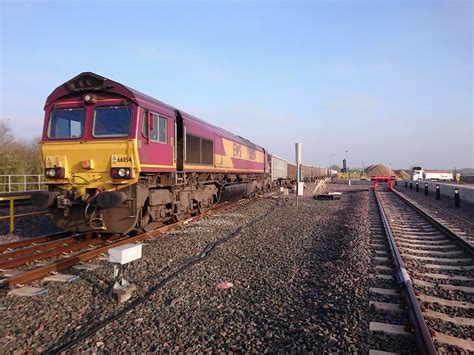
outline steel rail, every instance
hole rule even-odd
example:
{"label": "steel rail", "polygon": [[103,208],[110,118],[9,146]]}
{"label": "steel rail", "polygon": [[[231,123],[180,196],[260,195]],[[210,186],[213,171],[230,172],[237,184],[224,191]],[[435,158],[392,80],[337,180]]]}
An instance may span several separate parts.
{"label": "steel rail", "polygon": [[110,248],[120,246],[125,244],[139,242],[158,236],[167,232],[178,228],[192,221],[197,221],[207,216],[221,212],[245,203],[246,202],[239,201],[232,203],[226,203],[206,211],[201,214],[182,221],[167,225],[146,233],[131,237],[127,236],[122,239],[80,254],[58,261],[52,262],[46,265],[32,269],[10,277],[5,280],[4,285],[12,289],[15,285],[25,284],[40,279],[52,272],[57,272],[71,267],[81,262],[85,262],[95,258],[102,254],[107,252]]}
{"label": "steel rail", "polygon": [[72,237],[62,238],[58,239],[28,246],[10,251],[5,252],[0,254],[0,261],[7,260],[19,256],[31,254],[41,251],[45,251],[64,244],[71,244],[75,242],[79,242],[79,236],[70,236]]}
{"label": "steel rail", "polygon": [[446,235],[469,252],[472,253],[474,252],[474,245],[462,237],[457,233],[452,230],[448,227],[441,223],[433,216],[428,212],[424,210],[412,202],[408,198],[398,191],[392,190],[392,192],[406,204],[411,207],[423,217],[430,223],[434,225],[439,231]]}
{"label": "steel rail", "polygon": [[20,248],[38,243],[42,243],[48,241],[57,239],[69,236],[72,233],[68,232],[63,231],[49,235],[36,237],[12,242],[4,243],[0,243],[0,252],[3,252],[7,250]]}
{"label": "steel rail", "polygon": [[107,243],[109,241],[114,241],[118,239],[118,236],[112,236],[108,238],[98,238],[82,241],[83,242],[77,241],[71,242],[66,246],[58,248],[50,249],[44,251],[40,253],[35,253],[29,254],[8,260],[0,261],[0,269],[9,269],[24,265],[30,262],[35,261],[47,259],[53,257],[58,256],[64,253],[69,253],[78,250],[87,248],[90,246],[98,245]]}
{"label": "steel rail", "polygon": [[410,317],[415,328],[415,338],[419,348],[422,353],[432,355],[437,354],[437,352],[425,320],[421,310],[413,288],[413,284],[404,264],[393,235],[384,209],[376,190],[374,188],[374,193],[381,218],[383,223],[384,229],[388,238],[390,247],[394,261],[397,267],[397,275],[399,283],[402,284],[406,299],[412,312],[410,312]]}
{"label": "steel rail", "polygon": [[[45,241],[41,243],[37,244],[29,245],[25,247],[21,248],[17,248],[13,250],[0,253],[0,261],[7,260],[19,256],[31,254],[41,251],[46,251],[55,247],[60,246],[64,244],[70,245],[73,243],[81,241],[79,240],[86,234],[79,234],[57,239],[50,241]],[[84,240],[88,240],[92,238],[90,237],[84,236]]]}

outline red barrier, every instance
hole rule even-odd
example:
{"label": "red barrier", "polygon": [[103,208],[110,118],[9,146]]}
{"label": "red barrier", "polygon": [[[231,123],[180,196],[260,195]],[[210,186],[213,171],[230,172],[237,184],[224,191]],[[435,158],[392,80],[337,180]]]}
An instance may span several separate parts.
{"label": "red barrier", "polygon": [[371,176],[371,182],[372,180],[374,190],[376,190],[377,184],[379,182],[388,182],[389,190],[392,190],[393,188],[394,183],[396,179],[396,176]]}

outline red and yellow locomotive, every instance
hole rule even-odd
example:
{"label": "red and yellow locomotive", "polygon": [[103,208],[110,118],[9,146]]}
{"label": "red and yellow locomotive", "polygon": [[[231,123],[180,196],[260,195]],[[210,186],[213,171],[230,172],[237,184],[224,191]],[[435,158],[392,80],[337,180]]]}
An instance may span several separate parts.
{"label": "red and yellow locomotive", "polygon": [[95,230],[110,233],[127,233],[133,230],[150,230],[159,224],[196,214],[222,200],[265,191],[271,188],[269,156],[264,148],[121,84],[93,73],[82,73],[54,90],[49,96],[45,105],[45,117],[42,141],[42,156],[49,190],[34,195],[33,200],[38,205],[50,208],[54,222],[62,229],[77,232]]}

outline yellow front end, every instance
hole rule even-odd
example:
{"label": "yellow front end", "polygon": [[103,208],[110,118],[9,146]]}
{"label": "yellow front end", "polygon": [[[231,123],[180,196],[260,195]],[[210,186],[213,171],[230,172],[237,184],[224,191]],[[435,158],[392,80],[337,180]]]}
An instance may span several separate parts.
{"label": "yellow front end", "polygon": [[[53,185],[68,190],[73,190],[82,195],[86,189],[99,189],[103,191],[110,191],[124,188],[137,183],[140,171],[137,143],[136,139],[131,139],[127,140],[104,140],[64,142],[65,141],[55,142],[50,141],[42,143],[42,156],[45,169],[54,168],[64,168],[64,178],[53,178],[47,177],[47,185]],[[129,168],[131,172],[130,178],[123,179],[119,178],[112,178],[110,170],[114,168]]]}
{"label": "yellow front end", "polygon": [[[38,205],[50,208],[52,218],[58,227],[73,232],[99,231],[106,233],[115,233],[124,234],[136,228],[139,215],[139,208],[136,202],[136,191],[140,171],[137,142],[134,138],[125,140],[111,140],[42,142],[42,154],[48,188],[47,192],[37,192]],[[128,173],[119,175],[125,171]]]}

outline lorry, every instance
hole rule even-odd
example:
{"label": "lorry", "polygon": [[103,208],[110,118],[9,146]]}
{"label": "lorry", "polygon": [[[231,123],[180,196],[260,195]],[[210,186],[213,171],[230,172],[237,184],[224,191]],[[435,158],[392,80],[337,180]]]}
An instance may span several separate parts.
{"label": "lorry", "polygon": [[412,172],[412,180],[415,181],[453,181],[454,179],[453,173],[451,171],[431,170],[424,170],[423,168],[419,167],[413,167]]}

